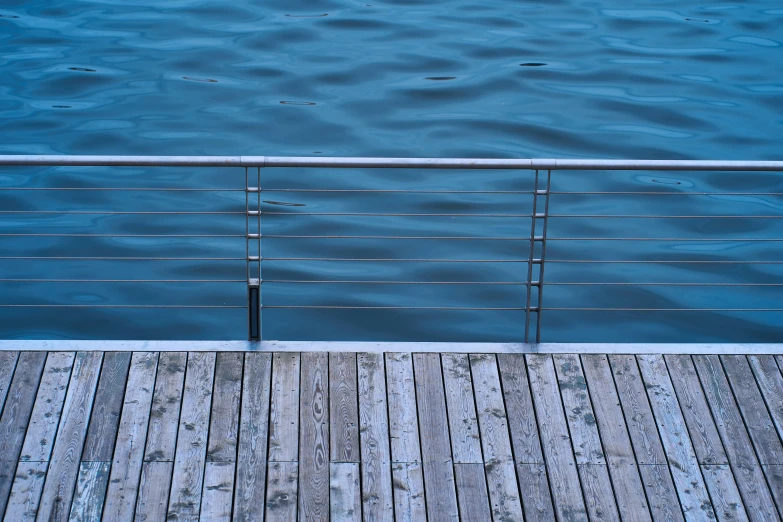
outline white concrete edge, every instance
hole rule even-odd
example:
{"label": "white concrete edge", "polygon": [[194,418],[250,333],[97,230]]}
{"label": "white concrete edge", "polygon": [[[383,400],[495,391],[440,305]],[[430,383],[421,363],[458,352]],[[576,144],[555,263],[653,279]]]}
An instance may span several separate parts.
{"label": "white concrete edge", "polygon": [[485,343],[401,342],[287,341],[123,341],[101,340],[0,340],[0,351],[153,351],[157,352],[176,351],[249,351],[272,352],[305,352],[316,351],[339,352],[429,352],[452,353],[573,353],[646,354],[783,354],[783,344],[707,343],[703,344],[675,343]]}

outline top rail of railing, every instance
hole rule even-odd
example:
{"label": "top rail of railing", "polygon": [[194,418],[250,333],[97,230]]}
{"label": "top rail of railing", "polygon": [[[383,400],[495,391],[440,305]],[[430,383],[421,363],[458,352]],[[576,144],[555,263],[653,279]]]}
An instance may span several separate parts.
{"label": "top rail of railing", "polygon": [[599,159],[490,159],[468,158],[389,158],[357,157],[290,157],[268,156],[126,156],[104,155],[0,155],[0,166],[172,166],[195,167],[308,167],[331,168],[406,168],[459,169],[518,169],[541,170],[676,170],[699,171],[783,171],[783,161],[683,160]]}

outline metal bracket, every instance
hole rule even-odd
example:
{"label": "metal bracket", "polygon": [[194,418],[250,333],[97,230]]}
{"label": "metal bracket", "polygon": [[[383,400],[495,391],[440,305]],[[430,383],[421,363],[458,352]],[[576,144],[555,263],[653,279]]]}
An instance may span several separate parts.
{"label": "metal bracket", "polygon": [[262,260],[261,251],[261,218],[262,214],[261,205],[261,198],[260,167],[257,167],[257,174],[255,181],[255,186],[250,186],[249,169],[245,168],[246,220],[246,275],[248,286],[248,339],[252,341],[262,341],[261,305],[261,264]]}
{"label": "metal bracket", "polygon": [[[533,194],[533,207],[531,217],[530,247],[529,252],[527,280],[527,290],[525,312],[525,325],[524,342],[529,344],[531,336],[531,314],[536,313],[535,343],[541,343],[541,319],[543,308],[544,273],[546,252],[546,245],[551,179],[551,170],[548,170],[545,177],[541,176],[539,170],[536,170]],[[534,299],[533,294],[534,290],[536,294]]]}

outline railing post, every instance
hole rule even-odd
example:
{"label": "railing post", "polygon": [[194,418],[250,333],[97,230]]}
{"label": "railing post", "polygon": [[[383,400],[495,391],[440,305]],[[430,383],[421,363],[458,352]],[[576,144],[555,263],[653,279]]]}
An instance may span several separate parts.
{"label": "railing post", "polygon": [[[260,167],[257,167],[257,174],[254,187],[250,187],[249,171],[245,167],[246,221],[246,275],[248,287],[248,339],[252,341],[262,341],[262,332],[261,313],[262,309],[261,290],[262,279],[261,274],[261,235],[261,198]],[[253,192],[256,196],[251,206]],[[251,224],[251,216],[255,218]]]}
{"label": "railing post", "polygon": [[[536,313],[536,323],[535,342],[539,343],[541,339],[541,325],[543,298],[544,272],[546,255],[546,243],[549,212],[550,187],[551,181],[551,170],[548,170],[543,183],[539,170],[536,169],[533,194],[533,207],[531,217],[531,223],[530,246],[528,264],[526,305],[525,310],[525,328],[524,343],[530,343],[530,332],[531,314]],[[536,289],[536,297],[534,305],[532,293],[534,288]]]}

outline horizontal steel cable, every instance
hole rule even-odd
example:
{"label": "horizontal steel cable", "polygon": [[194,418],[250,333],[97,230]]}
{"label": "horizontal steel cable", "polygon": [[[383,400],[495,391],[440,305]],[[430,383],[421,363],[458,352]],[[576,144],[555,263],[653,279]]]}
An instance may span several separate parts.
{"label": "horizontal steel cable", "polygon": [[[430,216],[439,217],[507,217],[513,218],[532,217],[532,214],[481,214],[459,213],[361,213],[339,212],[272,212],[262,211],[262,215],[315,216],[351,216],[374,217],[408,216],[413,217],[426,217]],[[257,215],[257,211],[250,211],[249,215]]]}
{"label": "horizontal steel cable", "polygon": [[152,260],[166,260],[189,261],[205,261],[209,260],[216,261],[246,261],[245,257],[121,257],[99,256],[0,256],[0,260],[29,260],[38,259],[61,260]]}
{"label": "horizontal steel cable", "polygon": [[168,191],[185,192],[245,192],[244,188],[175,188],[167,187],[155,188],[151,187],[147,188],[119,187],[0,187],[0,191],[6,190],[13,191],[160,191],[164,192]]}
{"label": "horizontal steel cable", "polygon": [[264,279],[261,283],[296,284],[377,284],[424,285],[526,285],[527,283],[523,281],[514,282],[504,281],[478,282],[470,281],[456,281],[452,282],[446,281],[393,281],[363,280],[274,280]]}
{"label": "horizontal steel cable", "polygon": [[199,308],[210,309],[214,308],[223,309],[231,309],[246,308],[246,306],[240,305],[128,305],[90,304],[0,304],[0,307],[11,308]]}
{"label": "horizontal steel cable", "polygon": [[238,211],[54,211],[44,210],[46,211],[37,210],[33,211],[29,210],[0,210],[0,214],[53,214],[76,215],[170,215],[174,214],[189,215],[244,215],[246,212]]}
{"label": "horizontal steel cable", "polygon": [[529,240],[529,237],[486,237],[464,236],[391,236],[369,235],[286,235],[264,234],[261,239],[267,239],[271,238],[278,239],[382,239],[405,240],[473,240]]}
{"label": "horizontal steel cable", "polygon": [[560,191],[549,191],[553,195],[680,195],[687,196],[704,195],[727,196],[783,196],[783,192],[701,192],[649,191],[588,191],[582,192]]}
{"label": "horizontal steel cable", "polygon": [[644,264],[732,264],[736,265],[753,264],[783,264],[782,260],[768,261],[746,260],[745,261],[723,260],[633,260],[576,260],[554,259],[547,259],[546,263],[589,263],[612,264],[635,264],[639,263]]}
{"label": "horizontal steel cable", "polygon": [[783,238],[659,238],[637,237],[604,238],[598,237],[548,237],[546,241],[666,241],[689,242],[699,241],[712,242],[741,242],[745,241],[752,242],[783,242]]}
{"label": "horizontal steel cable", "polygon": [[319,189],[277,188],[262,188],[260,192],[283,192],[306,193],[390,193],[413,194],[524,194],[532,194],[534,191],[480,191],[458,190],[419,190],[397,189]]}
{"label": "horizontal steel cable", "polygon": [[0,282],[31,282],[54,283],[246,283],[247,279],[237,279],[233,280],[227,279],[63,279],[27,278],[0,278]]}
{"label": "horizontal steel cable", "polygon": [[709,287],[713,286],[724,287],[778,287],[783,286],[783,283],[697,283],[679,282],[675,283],[665,282],[660,283],[648,282],[605,282],[546,282],[546,286],[637,286],[680,286]]}
{"label": "horizontal steel cable", "polygon": [[384,309],[400,309],[404,310],[408,309],[415,310],[489,310],[524,311],[525,307],[438,307],[416,306],[376,306],[322,305],[263,305],[263,308],[286,309]]}
{"label": "horizontal steel cable", "polygon": [[544,307],[543,310],[558,311],[645,311],[647,312],[662,311],[687,312],[685,311],[700,312],[718,311],[725,312],[783,312],[783,308],[627,308],[605,307]]}
{"label": "horizontal steel cable", "polygon": [[278,257],[264,257],[263,261],[337,261],[360,262],[433,262],[456,263],[527,263],[528,259],[494,260],[477,260],[473,259],[469,260],[439,259],[407,259],[377,258],[316,258],[302,257],[298,258]]}
{"label": "horizontal steel cable", "polygon": [[597,218],[601,219],[605,218],[616,219],[735,219],[778,219],[783,218],[783,215],[601,215],[579,214],[550,214],[548,218]]}
{"label": "horizontal steel cable", "polygon": [[245,238],[245,234],[104,234],[72,233],[0,233],[0,237],[111,237],[162,238]]}

